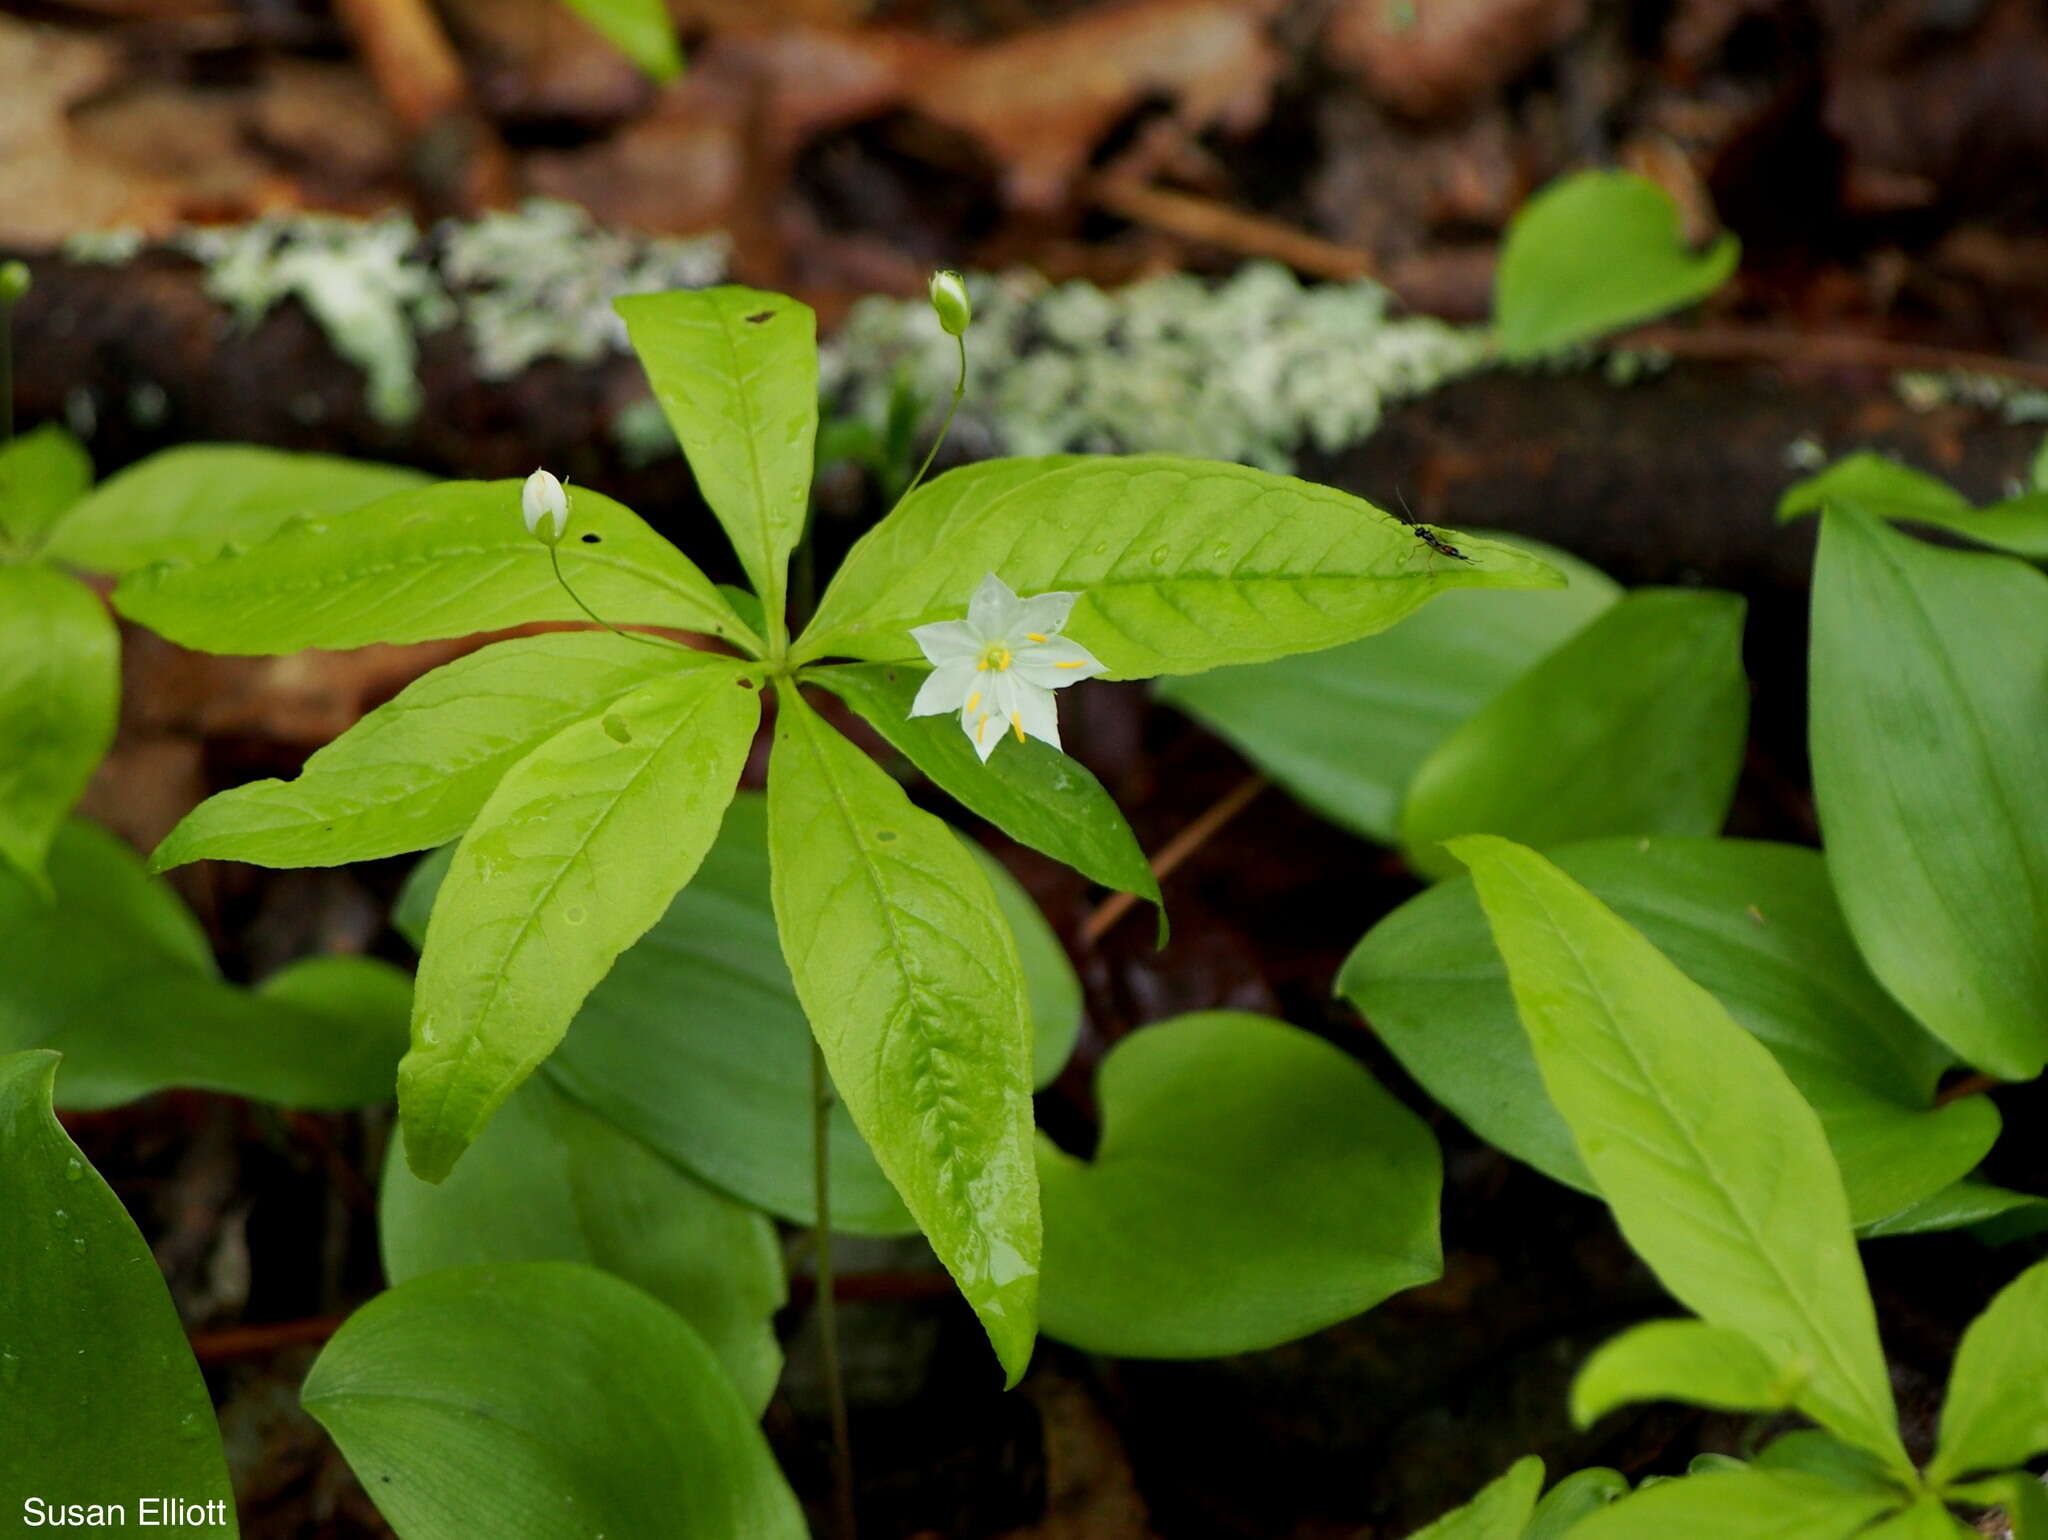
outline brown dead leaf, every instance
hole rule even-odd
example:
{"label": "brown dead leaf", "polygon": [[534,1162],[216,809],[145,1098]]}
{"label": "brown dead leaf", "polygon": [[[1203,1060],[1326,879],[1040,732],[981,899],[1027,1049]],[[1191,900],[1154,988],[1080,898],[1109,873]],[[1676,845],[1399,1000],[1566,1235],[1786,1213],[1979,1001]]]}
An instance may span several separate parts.
{"label": "brown dead leaf", "polygon": [[1458,115],[1525,72],[1539,57],[1579,30],[1587,22],[1587,0],[1342,0],[1332,14],[1322,41],[1330,62],[1357,75],[1377,101],[1409,117],[1427,121]]}
{"label": "brown dead leaf", "polygon": [[623,121],[646,108],[655,89],[627,57],[560,0],[441,0],[440,8],[454,42],[465,59],[479,101],[496,118],[549,120],[599,126]]}
{"label": "brown dead leaf", "polygon": [[1005,1540],[1153,1540],[1154,1533],[1121,1439],[1083,1384],[1049,1367],[1040,1367],[1025,1383],[1024,1393],[1039,1410],[1047,1470],[1046,1512],[1039,1522],[1005,1536]]}

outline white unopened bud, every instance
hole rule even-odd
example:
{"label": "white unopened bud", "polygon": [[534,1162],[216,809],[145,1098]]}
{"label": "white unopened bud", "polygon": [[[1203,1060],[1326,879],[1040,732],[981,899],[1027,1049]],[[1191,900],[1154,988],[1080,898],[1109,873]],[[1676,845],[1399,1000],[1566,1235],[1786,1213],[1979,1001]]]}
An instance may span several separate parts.
{"label": "white unopened bud", "polygon": [[961,274],[952,270],[941,269],[933,272],[929,281],[929,299],[943,329],[949,336],[960,337],[967,330],[972,318],[972,308],[965,281]]}
{"label": "white unopened bud", "polygon": [[568,497],[562,483],[545,469],[537,469],[525,480],[521,500],[523,520],[528,533],[551,546],[557,543],[565,532],[569,515]]}

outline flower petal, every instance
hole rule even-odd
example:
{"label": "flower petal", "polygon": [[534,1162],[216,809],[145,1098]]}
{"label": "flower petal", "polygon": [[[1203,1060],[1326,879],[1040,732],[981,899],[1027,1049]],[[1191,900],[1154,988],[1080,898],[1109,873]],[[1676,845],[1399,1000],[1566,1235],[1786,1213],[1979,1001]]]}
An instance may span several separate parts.
{"label": "flower petal", "polygon": [[961,727],[975,747],[981,761],[985,763],[1002,740],[1003,723],[993,710],[991,701],[984,695],[974,707],[962,706],[960,717]]}
{"label": "flower petal", "polygon": [[967,623],[982,638],[991,640],[1009,637],[1015,629],[1015,622],[1020,605],[1015,592],[996,574],[990,573],[981,582],[969,603]]}
{"label": "flower petal", "polygon": [[964,661],[971,665],[985,644],[981,635],[968,621],[945,621],[931,623],[913,628],[910,633],[927,659],[937,666]]}
{"label": "flower petal", "polygon": [[1048,690],[1061,688],[1106,672],[1105,666],[1085,648],[1067,638],[1055,636],[1043,644],[1030,644],[1015,653],[1012,669],[1028,685]]}
{"label": "flower petal", "polygon": [[1048,743],[1056,749],[1061,748],[1056,702],[1052,692],[1019,679],[1013,687],[1010,713],[1007,718],[1009,728]]}
{"label": "flower petal", "polygon": [[974,689],[977,672],[971,659],[944,663],[933,670],[921,685],[908,714],[912,718],[944,714],[958,709]]}
{"label": "flower petal", "polygon": [[1038,594],[1018,602],[1015,623],[1016,631],[1011,643],[1029,642],[1037,638],[1050,639],[1064,627],[1079,596],[1078,592],[1057,591]]}

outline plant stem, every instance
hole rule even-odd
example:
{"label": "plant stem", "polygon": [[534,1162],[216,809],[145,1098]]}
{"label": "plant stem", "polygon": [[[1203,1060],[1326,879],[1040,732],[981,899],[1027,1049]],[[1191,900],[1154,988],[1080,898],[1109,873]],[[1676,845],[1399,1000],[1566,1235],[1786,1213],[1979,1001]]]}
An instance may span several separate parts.
{"label": "plant stem", "polygon": [[814,1039],[811,1050],[812,1057],[815,1223],[813,1233],[814,1266],[817,1291],[816,1304],[832,1432],[836,1540],[858,1540],[852,1450],[838,1345],[831,1238],[829,1116],[834,1096],[822,1049]]}
{"label": "plant stem", "polygon": [[[1263,776],[1255,773],[1238,783],[1163,846],[1148,864],[1154,876],[1163,881],[1244,808],[1269,784]],[[1086,918],[1080,935],[1087,946],[1095,946],[1139,900],[1131,893],[1112,894]]]}
{"label": "plant stem", "polygon": [[681,644],[659,638],[623,631],[596,613],[576,592],[568,581],[561,565],[557,546],[549,545],[548,550],[555,577],[560,585],[580,610],[592,621],[606,630],[625,639],[658,647],[686,650]]}
{"label": "plant stem", "polygon": [[967,357],[964,334],[955,338],[959,353],[959,368],[950,403],[940,428],[923,462],[897,501],[898,507],[920,483],[933,462],[949,431],[965,393],[967,378]]}

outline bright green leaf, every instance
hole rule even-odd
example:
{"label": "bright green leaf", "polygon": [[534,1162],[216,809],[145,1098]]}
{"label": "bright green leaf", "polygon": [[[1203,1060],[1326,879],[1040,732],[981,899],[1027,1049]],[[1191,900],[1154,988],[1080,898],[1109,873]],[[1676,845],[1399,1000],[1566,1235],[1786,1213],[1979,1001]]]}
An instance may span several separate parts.
{"label": "bright green leaf", "polygon": [[1704,835],[1718,832],[1732,802],[1747,735],[1748,690],[1740,659],[1744,604],[1738,596],[1709,591],[1645,589],[1631,593],[1515,680],[1438,743],[1414,774],[1401,815],[1401,836],[1411,866],[1435,878],[1458,870],[1435,846],[1456,834],[1496,833],[1538,847],[1608,835]]}
{"label": "bright green leaf", "polygon": [[1449,1512],[1411,1536],[1409,1540],[1521,1540],[1531,1518],[1544,1475],[1544,1463],[1533,1455],[1519,1460],[1463,1507]]}
{"label": "bright green leaf", "polygon": [[77,439],[57,424],[48,424],[0,445],[0,557],[11,547],[21,557],[36,553],[45,543],[50,529],[90,489],[93,471],[90,457]]}
{"label": "bright green leaf", "polygon": [[1899,1475],[1871,1452],[1846,1443],[1820,1428],[1806,1427],[1793,1429],[1774,1438],[1756,1454],[1753,1464],[1759,1469],[1803,1472],[1856,1492],[1895,1496],[1899,1489]]}
{"label": "bright green leaf", "polygon": [[408,1157],[417,1175],[439,1182],[505,1097],[553,1050],[590,991],[623,952],[656,922],[695,872],[714,837],[746,758],[759,714],[758,690],[737,666],[696,667],[644,686],[542,743],[502,778],[458,848],[427,931],[417,983],[411,1049],[399,1069],[399,1101]]}
{"label": "bright green leaf", "polygon": [[1585,1517],[1628,1495],[1630,1488],[1628,1479],[1612,1468],[1594,1467],[1577,1471],[1560,1480],[1539,1502],[1520,1540],[1562,1540]]}
{"label": "bright green leaf", "polygon": [[[1837,909],[1820,854],[1804,848],[1744,840],[1608,839],[1558,848],[1549,855],[1721,1002],[1740,1025],[1764,1042],[1823,1121],[1859,1225],[1873,1225],[1968,1174],[1989,1150],[2000,1128],[1988,1098],[1970,1097],[1936,1108],[1936,1086],[1953,1056],[1898,1007],[1864,967]],[[1412,1075],[1483,1138],[1563,1183],[1593,1190],[1566,1126],[1548,1097],[1470,879],[1456,879],[1423,893],[1381,920],[1348,959],[1337,984]]]}
{"label": "bright green leaf", "polygon": [[1644,1485],[1636,1493],[1582,1520],[1568,1540],[1813,1540],[1847,1540],[1902,1503],[1900,1495],[1854,1494],[1822,1479],[1794,1472],[1749,1470],[1702,1474]]}
{"label": "bright green leaf", "polygon": [[791,974],[838,1093],[882,1166],[987,1331],[1010,1384],[1022,1377],[1036,1333],[1041,1234],[1037,1175],[1032,1155],[1031,1038],[1024,979],[1015,943],[980,866],[943,823],[911,805],[901,789],[789,688],[782,691],[769,777],[769,840],[775,915]]}
{"label": "bright green leaf", "polygon": [[357,1477],[402,1540],[562,1540],[565,1532],[624,1540],[655,1536],[805,1540],[803,1517],[753,1417],[704,1340],[676,1313],[628,1283],[578,1263],[539,1261],[440,1270],[383,1293],[354,1314],[325,1348],[303,1384],[302,1403],[335,1439]]}
{"label": "bright green leaf", "polygon": [[1997,1506],[2003,1510],[2009,1523],[2013,1540],[2048,1540],[2048,1488],[2044,1488],[2041,1478],[2025,1471],[2017,1471],[1949,1488],[1947,1494],[1951,1498],[1982,1506]]}
{"label": "bright green leaf", "polygon": [[1944,481],[1872,452],[1851,454],[1786,490],[1778,505],[1778,518],[1785,522],[1833,506],[1846,507],[1882,519],[1943,529],[1981,543],[2034,559],[2048,556],[2048,498],[2036,490],[1978,510]]}
{"label": "bright green leaf", "polygon": [[[582,621],[584,613],[556,579],[547,547],[525,531],[520,514],[520,481],[441,482],[327,517],[296,520],[260,542],[193,565],[155,565],[127,575],[115,593],[122,613],[183,645],[224,654],[286,653],[306,648],[343,648],[460,636],[538,621]],[[588,489],[573,490],[569,533],[557,549],[563,570],[580,598],[614,624],[672,627],[756,642],[696,566],[621,505]]]}
{"label": "bright green leaf", "polygon": [[27,1498],[58,1505],[124,1503],[123,1531],[144,1497],[221,1505],[209,1534],[237,1535],[234,1503],[212,1406],[174,1305],[150,1250],[119,1200],[59,1126],[50,1107],[59,1054],[27,1052],[0,1056],[0,1258],[0,1425],[0,1502],[11,1519],[24,1521]]}
{"label": "bright green leaf", "polygon": [[1847,1200],[1818,1118],[1764,1046],[1625,921],[1537,853],[1491,835],[1457,839],[1451,850],[1471,868],[1547,1088],[1627,1240],[1674,1296],[1708,1323],[1750,1336],[1767,1352],[1800,1362],[1808,1374],[1794,1404],[1839,1435],[1907,1469],[1869,1294],[1851,1233]]}
{"label": "bright green leaf", "polygon": [[663,0],[566,0],[567,4],[631,60],[644,74],[660,84],[672,81],[683,72],[684,62],[674,23]]}
{"label": "bright green leaf", "polygon": [[1386,629],[1441,591],[1463,587],[1532,588],[1564,586],[1558,573],[1519,550],[1499,543],[1449,536],[1470,561],[1438,556],[1398,520],[1350,494],[1295,479],[1223,463],[1151,455],[1124,457],[1059,456],[988,461],[950,472],[918,489],[854,546],[795,653],[799,661],[839,655],[888,661],[918,656],[909,628],[963,615],[972,590],[991,571],[1023,595],[1058,590],[1082,594],[1063,633],[1090,649],[1116,678],[1192,673],[1329,647]]}
{"label": "bright green leaf", "polygon": [[159,871],[201,859],[227,859],[281,867],[327,866],[425,849],[453,839],[468,826],[504,774],[539,743],[657,677],[713,662],[711,655],[631,641],[605,632],[564,632],[504,641],[487,647],[424,675],[310,758],[297,779],[257,781],[219,794],[191,812],[158,847],[153,864]]}
{"label": "bright green leaf", "polygon": [[299,517],[330,518],[391,495],[428,486],[430,478],[418,471],[380,463],[246,445],[183,445],[154,454],[112,477],[70,509],[51,536],[48,557],[83,569],[120,575],[157,561],[204,562],[230,543],[254,544]]}
{"label": "bright green leaf", "polygon": [[1930,1494],[1923,1494],[1909,1506],[1880,1523],[1855,1532],[1857,1540],[1980,1540],[1978,1532],[1967,1527],[1949,1512],[1941,1500]]}
{"label": "bright green leaf", "polygon": [[1601,1345],[1576,1376],[1572,1389],[1572,1417],[1584,1429],[1621,1406],[1648,1401],[1675,1401],[1727,1411],[1768,1412],[1790,1407],[1801,1373],[1798,1367],[1775,1363],[1746,1335],[1697,1320],[1654,1321],[1631,1329]]}
{"label": "bright green leaf", "polygon": [[0,1051],[48,1046],[64,1053],[57,1100],[67,1108],[103,1108],[171,1087],[203,1088],[304,1108],[349,1108],[388,1100],[405,1037],[411,989],[405,974],[383,962],[355,957],[312,958],[292,964],[250,991],[220,981],[203,933],[167,885],[149,878],[137,854],[97,826],[75,819],[61,828],[50,852],[48,897],[12,873],[0,873],[0,933],[8,936],[9,964],[0,983]]}
{"label": "bright green leaf", "polygon": [[1158,884],[1120,809],[1094,776],[1077,761],[1035,738],[1005,747],[984,764],[952,715],[911,718],[908,710],[926,673],[922,668],[872,665],[821,670],[813,680],[840,697],[939,787],[1012,838],[1070,866],[1096,883],[1160,903]]}
{"label": "bright green leaf", "polygon": [[2048,1261],[2033,1266],[2003,1290],[1969,1326],[1956,1355],[1942,1417],[1939,1450],[1927,1470],[1930,1481],[1940,1484],[1971,1473],[2017,1466],[2048,1449]]}
{"label": "bright green leaf", "polygon": [[1814,788],[1831,876],[1850,929],[1878,979],[1935,1034],[1976,1067],[2010,1080],[2034,1079],[2048,1060],[2048,820],[2048,598],[2048,576],[2010,557],[1942,550],[1906,537],[1866,514],[1835,508],[1824,517],[1813,591],[1809,729]]}
{"label": "bright green leaf", "polygon": [[1046,1237],[1041,1309],[1045,1334],[1098,1353],[1145,1358],[1211,1357],[1268,1348],[1358,1315],[1396,1292],[1434,1279],[1442,1272],[1436,1220],[1442,1170],[1435,1141],[1420,1120],[1339,1049],[1287,1023],[1241,1012],[1209,1011],[1144,1028],[1115,1045],[1096,1075],[1104,1128],[1097,1151],[1085,1162],[1039,1139],[1039,1171]]}
{"label": "bright green leaf", "polygon": [[586,1262],[637,1285],[676,1310],[715,1351],[751,1410],[764,1409],[781,1371],[782,1355],[771,1320],[787,1296],[780,1245],[767,1217],[714,1191],[558,1089],[546,1074],[530,1077],[502,1108],[445,1182],[433,1187],[415,1177],[394,1149],[385,1166],[377,1216],[385,1271],[394,1284],[443,1268],[474,1263],[555,1260]]}
{"label": "bright green leaf", "polygon": [[1699,253],[1686,249],[1677,208],[1668,194],[1647,178],[1624,171],[1586,171],[1562,178],[1527,201],[1511,222],[1496,277],[1494,310],[1502,351],[1511,359],[1534,358],[1574,344],[1590,342],[1634,324],[1694,304],[1717,290],[1736,270],[1740,247],[1735,235],[1725,233]]}
{"label": "bright green leaf", "polygon": [[1257,664],[1159,681],[1156,695],[1221,735],[1292,795],[1326,818],[1370,840],[1395,844],[1401,803],[1413,776],[1433,748],[1529,667],[1616,602],[1621,589],[1596,569],[1536,542],[1501,537],[1527,549],[1568,577],[1571,588],[1518,593],[1461,591],[1444,594],[1394,628],[1346,645]]}
{"label": "bright green leaf", "polygon": [[0,745],[0,868],[10,865],[40,882],[50,843],[113,739],[119,699],[119,638],[115,624],[97,595],[73,578],[47,567],[0,566]]}
{"label": "bright green leaf", "polygon": [[[2048,1223],[2048,1198],[2013,1191],[1983,1182],[1965,1178],[1861,1230],[1865,1238],[1923,1234],[1961,1228],[1998,1227],[1997,1231],[2029,1225],[2021,1234]],[[1989,1237],[1980,1230],[1979,1239]]]}
{"label": "bright green leaf", "polygon": [[[661,1154],[744,1200],[797,1223],[813,1223],[811,1036],[777,939],[771,902],[765,798],[743,791],[735,799],[701,869],[648,934],[626,951],[585,1003],[564,1042],[540,1070],[580,1101]],[[976,850],[1017,940],[1034,1024],[1034,1084],[1049,1083],[1069,1058],[1079,1028],[1080,988],[1063,951],[1031,899],[997,862]],[[839,1103],[830,1118],[832,1218],[837,1230],[883,1235],[911,1233],[916,1226]],[[417,943],[424,935],[431,901],[452,849],[422,861],[401,899],[397,923]]]}
{"label": "bright green leaf", "polygon": [[770,641],[782,636],[788,558],[805,528],[818,413],[818,375],[815,316],[807,306],[785,296],[734,285],[701,290],[626,296],[614,301],[658,400],[685,452],[703,497],[723,525],[766,611]]}

